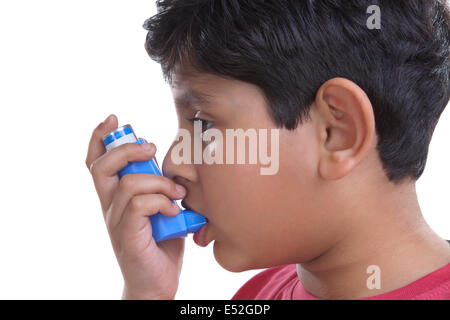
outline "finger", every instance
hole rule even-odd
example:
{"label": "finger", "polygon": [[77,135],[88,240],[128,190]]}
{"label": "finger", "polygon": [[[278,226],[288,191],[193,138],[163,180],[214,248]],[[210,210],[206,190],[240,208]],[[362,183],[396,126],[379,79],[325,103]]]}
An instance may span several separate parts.
{"label": "finger", "polygon": [[[149,160],[156,154],[156,146],[152,143],[148,144],[130,143],[126,143],[119,146],[102,155],[91,164],[91,172],[93,176],[108,176],[106,177],[116,176],[119,171],[128,165],[129,162],[139,162]],[[145,146],[150,147],[149,149],[145,149]]]}
{"label": "finger", "polygon": [[137,195],[132,198],[125,209],[120,220],[116,222],[111,221],[110,230],[118,230],[122,234],[134,235],[148,228],[151,236],[151,225],[148,217],[157,213],[160,213],[169,217],[173,217],[180,213],[181,209],[175,204],[170,201],[170,199],[163,195],[159,194],[144,194],[140,195]]}
{"label": "finger", "polygon": [[142,144],[134,143],[126,143],[102,155],[91,164],[91,168],[90,170],[94,180],[94,184],[102,204],[102,208],[104,213],[108,208],[113,198],[114,192],[117,188],[119,184],[119,179],[117,173],[122,169],[127,166],[129,162],[141,162],[150,160],[154,155],[156,148],[153,144],[147,144],[152,148],[148,149],[144,149]]}
{"label": "finger", "polygon": [[[157,160],[155,156],[155,161],[157,165],[157,166],[161,173],[161,170]],[[144,143],[148,143],[146,139],[142,138],[138,138],[141,139],[144,141],[146,142]]]}
{"label": "finger", "polygon": [[171,179],[163,176],[146,174],[128,174],[123,176],[119,183],[119,186],[114,194],[111,207],[115,209],[108,210],[106,219],[110,221],[114,224],[119,221],[125,209],[133,197],[142,194],[160,194],[165,195],[166,198],[171,199],[181,199],[186,195],[186,191],[183,186],[178,185]]}
{"label": "finger", "polygon": [[103,136],[118,127],[118,121],[117,117],[113,114],[112,114],[106,118],[104,122],[100,123],[94,130],[89,143],[87,156],[85,162],[88,169],[89,169],[94,161],[106,152],[106,148],[104,146],[102,139]]}

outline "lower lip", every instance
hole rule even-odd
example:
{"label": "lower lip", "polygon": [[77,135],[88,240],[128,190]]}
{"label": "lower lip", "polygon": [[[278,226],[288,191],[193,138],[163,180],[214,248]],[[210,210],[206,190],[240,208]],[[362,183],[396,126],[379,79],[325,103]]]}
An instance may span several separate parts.
{"label": "lower lip", "polygon": [[193,239],[196,244],[201,247],[206,247],[208,244],[207,239],[206,239],[208,223],[206,223],[202,228],[193,235]]}

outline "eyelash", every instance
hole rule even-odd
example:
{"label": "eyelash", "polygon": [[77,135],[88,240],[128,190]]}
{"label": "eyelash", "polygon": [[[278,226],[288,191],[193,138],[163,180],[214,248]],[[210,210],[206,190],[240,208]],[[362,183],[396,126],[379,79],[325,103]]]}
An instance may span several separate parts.
{"label": "eyelash", "polygon": [[[211,128],[213,123],[211,122],[198,117],[193,117],[195,118],[187,119],[187,120],[193,123],[196,121],[201,121],[202,123],[202,133],[203,133],[209,129]],[[205,131],[203,125],[205,124],[203,123],[211,124],[211,126],[206,128]]]}

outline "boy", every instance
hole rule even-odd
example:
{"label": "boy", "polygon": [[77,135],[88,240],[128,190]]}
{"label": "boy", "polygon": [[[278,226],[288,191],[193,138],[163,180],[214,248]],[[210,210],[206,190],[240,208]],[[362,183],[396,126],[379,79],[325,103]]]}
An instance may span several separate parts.
{"label": "boy", "polygon": [[[209,223],[193,237],[203,247],[214,240],[214,256],[221,266],[232,272],[263,268],[269,268],[253,278],[236,293],[235,299],[450,299],[450,245],[429,227],[422,217],[414,185],[425,169],[428,147],[436,124],[449,99],[449,14],[444,2],[433,0],[342,0],[286,0],[282,1],[208,0],[168,0],[157,2],[159,14],[146,21],[146,48],[151,58],[160,63],[166,80],[172,87],[180,129],[195,134],[195,125],[201,124],[201,135],[233,129],[278,131],[278,140],[269,142],[278,151],[276,174],[261,175],[262,164],[212,164],[174,161],[174,151],[179,141],[174,141],[162,165],[165,177],[142,174],[127,175],[119,181],[116,173],[130,161],[143,161],[155,156],[155,145],[126,144],[106,154],[100,137],[117,127],[119,121],[113,114],[93,131],[86,162],[92,174],[114,250],[124,277],[123,299],[173,299],[176,295],[185,239],[175,239],[155,244],[148,216],[158,212],[172,217],[180,211],[169,199],[184,199],[182,205],[206,215]],[[205,142],[204,147],[220,153],[219,147]]]}

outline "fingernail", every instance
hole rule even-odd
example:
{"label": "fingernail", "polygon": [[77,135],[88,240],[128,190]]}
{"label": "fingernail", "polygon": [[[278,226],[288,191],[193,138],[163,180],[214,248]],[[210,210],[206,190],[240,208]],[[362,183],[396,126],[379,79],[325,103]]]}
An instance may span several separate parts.
{"label": "fingernail", "polygon": [[176,203],[172,203],[172,205],[174,208],[175,209],[179,211],[180,209],[180,208]]}
{"label": "fingernail", "polygon": [[180,185],[176,184],[176,187],[177,193],[181,195],[182,196],[184,195],[186,191],[184,187]]}
{"label": "fingernail", "polygon": [[151,144],[147,143],[143,143],[145,144],[141,144],[141,146],[144,150],[148,150],[152,149],[152,148]]}

